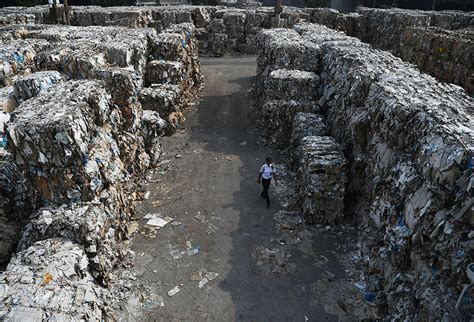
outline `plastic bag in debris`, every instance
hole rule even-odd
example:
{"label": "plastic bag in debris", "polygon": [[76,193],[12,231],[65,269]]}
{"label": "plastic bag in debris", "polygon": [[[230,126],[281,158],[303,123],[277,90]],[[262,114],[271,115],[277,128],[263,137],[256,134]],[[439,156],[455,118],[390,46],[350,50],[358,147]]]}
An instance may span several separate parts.
{"label": "plastic bag in debris", "polygon": [[308,222],[322,224],[333,224],[339,222],[342,218],[344,214],[344,199],[346,179],[345,170],[346,164],[346,160],[342,152],[342,148],[332,137],[322,136],[310,136],[302,139],[300,150],[300,166],[298,175],[301,183],[300,190],[302,209]]}
{"label": "plastic bag in debris", "polygon": [[319,113],[320,111],[319,107],[316,103],[310,102],[304,102],[292,100],[267,100],[262,107],[262,117],[265,123],[265,137],[271,142],[282,148],[286,148],[290,143],[292,123],[295,116],[298,112]]}
{"label": "plastic bag in debris", "polygon": [[24,250],[14,255],[4,272],[0,273],[0,294],[3,300],[0,304],[0,318],[7,320],[23,320],[34,321],[56,318],[62,320],[87,319],[102,320],[102,309],[104,305],[101,298],[104,291],[98,286],[88,271],[88,259],[82,247],[66,239],[48,239],[36,243]]}

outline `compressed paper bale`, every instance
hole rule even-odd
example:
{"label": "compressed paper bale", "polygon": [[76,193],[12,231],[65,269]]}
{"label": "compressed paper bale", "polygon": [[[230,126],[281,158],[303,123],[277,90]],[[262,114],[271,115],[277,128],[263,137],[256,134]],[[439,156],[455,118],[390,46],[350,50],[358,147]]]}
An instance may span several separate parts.
{"label": "compressed paper bale", "polygon": [[318,95],[319,78],[315,73],[297,70],[278,69],[271,72],[268,77],[264,82],[264,90],[265,96],[269,99],[291,99],[309,101],[316,99]]}
{"label": "compressed paper bale", "polygon": [[176,22],[177,24],[184,23],[192,23],[193,21],[191,14],[191,12],[187,11],[180,11],[176,12]]}
{"label": "compressed paper bale", "polygon": [[31,24],[35,22],[35,17],[33,14],[23,13],[17,12],[19,13],[14,13],[4,14],[0,13],[0,26],[4,26],[12,24]]}
{"label": "compressed paper bale", "polygon": [[268,14],[263,12],[249,11],[246,14],[246,22],[245,29],[247,33],[252,31],[251,30],[254,28],[270,28],[270,23],[271,25],[270,18],[271,16]]}
{"label": "compressed paper bale", "polygon": [[4,156],[0,162],[0,196],[9,200],[7,204],[3,203],[3,214],[8,220],[19,224],[25,221],[29,216],[33,205],[29,203],[29,192],[34,189],[29,182],[28,182],[21,171],[13,161],[13,157],[11,154]]}
{"label": "compressed paper bale", "polygon": [[[21,232],[21,228],[18,222],[13,221],[8,219],[4,213],[0,217],[0,264],[3,265],[7,264],[10,259],[11,254],[14,252],[17,243]],[[0,207],[7,207],[8,199],[0,196]]]}
{"label": "compressed paper bale", "polygon": [[59,72],[55,71],[44,71],[42,72],[36,72],[30,75],[15,79],[13,87],[14,86],[15,96],[19,102],[24,101],[37,96],[41,93],[49,90],[54,84],[63,80],[63,78]]}
{"label": "compressed paper bale", "polygon": [[344,215],[344,201],[346,178],[345,172],[346,162],[341,146],[331,137],[323,136],[310,136],[302,139],[300,151],[300,162],[299,177],[301,181],[300,193],[302,209],[308,222],[322,224],[332,224],[340,222]]}
{"label": "compressed paper bale", "polygon": [[210,52],[216,56],[221,56],[225,54],[227,50],[226,45],[227,47],[228,37],[226,34],[215,33],[211,33],[209,36],[209,43],[208,45]]}
{"label": "compressed paper bale", "polygon": [[15,320],[47,319],[46,312],[51,314],[60,313],[68,320],[87,319],[101,320],[104,303],[102,298],[105,291],[97,285],[88,271],[88,259],[82,247],[66,239],[59,239],[55,238],[37,242],[30,247],[16,254],[9,263],[5,271],[0,274],[0,292],[2,300],[0,304],[0,319]]}
{"label": "compressed paper bale", "polygon": [[18,104],[15,98],[13,86],[7,86],[5,87],[0,87],[0,109],[4,112],[13,112],[16,108]]}
{"label": "compressed paper bale", "polygon": [[194,97],[202,82],[202,76],[200,72],[198,57],[198,49],[196,39],[196,29],[190,24],[180,24],[174,26],[153,40],[151,47],[151,54],[154,60],[164,60],[177,61],[182,63],[185,73],[182,77],[186,79],[186,84],[182,87],[187,100]]}
{"label": "compressed paper bale", "polygon": [[226,12],[223,17],[223,22],[225,26],[225,32],[230,38],[234,38],[238,40],[242,40],[245,39],[245,13],[241,12]]}
{"label": "compressed paper bale", "polygon": [[309,9],[311,10],[310,21],[313,23],[324,25],[330,28],[334,29],[336,24],[336,21],[340,14],[337,10],[328,8],[316,8],[314,9]]}
{"label": "compressed paper bale", "polygon": [[157,60],[153,60],[148,63],[146,71],[146,76],[145,85],[148,86],[152,84],[171,84],[180,85],[184,80],[184,76],[185,72],[183,64],[181,62],[173,61]]}
{"label": "compressed paper bale", "polygon": [[470,54],[474,49],[474,32],[467,30],[447,31],[436,28],[426,28],[414,27],[412,28],[406,28],[403,36],[405,45],[400,48],[399,54],[402,59],[416,64],[421,69],[441,80],[448,82],[457,84],[465,88],[468,93],[474,92],[473,77],[474,64]]}
{"label": "compressed paper bale", "polygon": [[259,44],[259,54],[257,60],[257,88],[263,86],[263,82],[271,71],[283,68],[317,72],[320,66],[320,47],[316,44],[312,42],[302,41],[301,37],[296,31],[287,29],[272,29],[270,30],[262,30],[258,35],[256,40]]}
{"label": "compressed paper bale", "polygon": [[63,48],[62,47],[40,52],[35,58],[35,63],[39,69],[46,70],[57,70],[72,78],[89,78],[89,77],[94,69],[105,68],[108,66],[104,53],[98,52],[93,48],[80,47],[76,50],[67,47]]}
{"label": "compressed paper bale", "polygon": [[211,20],[211,10],[208,8],[203,7],[199,7],[192,10],[191,13],[192,18],[193,22],[197,29],[198,28],[206,28],[209,24]]}
{"label": "compressed paper bale", "polygon": [[185,40],[180,34],[176,33],[160,33],[153,41],[150,54],[155,60],[182,60],[185,55]]}
{"label": "compressed paper bale", "polygon": [[24,38],[39,38],[46,40],[52,44],[51,48],[43,51],[35,57],[36,68],[44,70],[58,70],[73,78],[90,78],[94,70],[110,68],[110,65],[133,69],[140,75],[144,72],[147,57],[148,43],[157,33],[150,29],[130,29],[118,27],[80,27],[56,26],[45,29],[36,26],[24,32]]}
{"label": "compressed paper bale", "polygon": [[393,51],[397,53],[403,45],[401,41],[405,28],[419,26],[429,26],[431,22],[431,17],[423,11],[394,9],[390,10],[386,10],[373,8],[364,8],[362,7],[357,9],[357,13],[365,17],[367,31],[364,36],[363,40],[371,44],[375,47]]}
{"label": "compressed paper bale", "polygon": [[300,18],[300,14],[297,12],[283,12],[281,15],[281,19],[283,19],[287,21],[287,26],[288,28],[292,28],[295,24],[299,23]]}
{"label": "compressed paper bale", "polygon": [[107,59],[110,64],[116,65],[122,67],[127,67],[132,66],[139,70],[143,70],[146,61],[147,47],[147,41],[145,35],[141,35],[145,38],[141,39],[134,39],[133,43],[129,39],[124,39],[120,42],[116,41],[111,41],[103,44],[103,48],[107,51]]}
{"label": "compressed paper bale", "polygon": [[256,34],[259,32],[257,30],[254,35],[254,33],[250,33],[246,35],[245,44],[242,45],[240,50],[242,53],[249,54],[256,54],[258,50],[259,43],[259,38]]}
{"label": "compressed paper bale", "polygon": [[[462,238],[470,229],[466,215],[470,190],[467,178],[473,176],[469,165],[474,144],[473,123],[471,110],[474,103],[459,87],[441,83],[390,54],[362,46],[354,38],[337,36],[339,40],[332,40],[327,29],[321,26],[305,26],[301,30],[302,37],[321,45],[322,67],[319,75],[326,85],[322,97],[319,102],[327,113],[327,124],[329,132],[343,142],[350,159],[348,193],[351,208],[361,219],[361,251],[368,259],[369,264],[378,260],[382,248],[385,260],[377,275],[388,298],[396,304],[388,308],[388,316],[395,319],[408,316],[416,318],[422,309],[434,318],[448,314],[462,320],[469,314],[464,310],[452,310],[457,299],[453,297],[452,281],[459,283],[465,278],[464,271],[468,262],[466,245],[461,242]],[[433,258],[444,268],[431,274],[437,277],[423,280],[391,282],[385,278],[395,271],[409,271],[412,275],[426,274]],[[412,293],[399,293],[400,286],[416,290],[415,297],[424,308],[414,307]],[[454,304],[446,306],[432,306],[431,298],[438,298],[445,303]],[[455,217],[464,219],[458,222],[455,231],[450,228]],[[459,256],[454,262],[449,254],[452,250],[458,252]],[[439,291],[440,282],[450,292]],[[437,225],[447,219],[446,229]],[[422,291],[428,289],[432,295],[426,297]],[[429,255],[420,259],[419,252]],[[444,236],[449,235],[449,244]],[[398,209],[404,209],[400,215]]]}
{"label": "compressed paper bale", "polygon": [[128,106],[131,100],[138,95],[139,90],[143,87],[143,82],[144,80],[141,74],[133,70],[126,68],[120,68],[115,67],[111,68],[98,68],[91,71],[89,76],[93,79],[102,80],[111,96],[113,101],[121,107]]}
{"label": "compressed paper bale", "polygon": [[316,103],[310,102],[304,102],[292,100],[269,100],[264,103],[262,107],[262,118],[265,123],[265,135],[267,139],[281,148],[286,148],[289,146],[292,129],[293,118],[300,112],[319,113],[320,111],[319,107]]}
{"label": "compressed paper bale", "polygon": [[33,60],[38,50],[41,50],[45,46],[44,42],[39,41],[31,43],[23,40],[2,40],[0,49],[0,85],[6,86],[7,85],[11,85],[11,77],[21,73],[26,70]]}
{"label": "compressed paper bale", "polygon": [[292,127],[290,143],[294,153],[296,153],[301,143],[303,138],[309,136],[323,136],[327,135],[327,131],[326,126],[324,122],[324,118],[320,115],[312,113],[298,112],[294,117],[292,124]]}
{"label": "compressed paper bale", "polygon": [[30,223],[23,232],[18,248],[23,251],[38,241],[59,237],[68,239],[82,246],[89,259],[89,269],[93,276],[103,284],[107,284],[109,280],[109,274],[120,258],[119,234],[115,231],[120,231],[125,232],[127,228],[127,220],[116,210],[112,210],[99,202],[94,203],[77,203],[71,206],[49,207],[41,209],[34,215]]}
{"label": "compressed paper bale", "polygon": [[444,30],[455,30],[472,27],[473,23],[474,14],[470,11],[444,11],[430,11],[429,14],[431,17],[431,21],[430,25]]}
{"label": "compressed paper bale", "polygon": [[210,26],[209,28],[211,33],[225,33],[226,25],[225,27],[223,19],[214,19],[210,21]]}
{"label": "compressed paper bale", "polygon": [[[36,192],[43,198],[58,203],[81,199],[91,199],[95,193],[99,193],[109,178],[105,177],[101,172],[101,166],[91,153],[91,147],[97,127],[109,120],[111,111],[110,98],[100,83],[92,81],[70,81],[56,86],[49,92],[24,102],[19,106],[15,120],[8,127],[9,148],[16,157],[16,164],[27,173],[29,180],[36,183]],[[118,158],[119,151],[113,151],[113,146],[109,146],[108,157],[113,159],[101,160],[106,164]],[[107,136],[110,143],[115,142],[111,135],[116,129],[109,130]]]}
{"label": "compressed paper bale", "polygon": [[[176,14],[174,11],[168,10],[167,11],[168,7],[164,10],[153,10],[152,12],[152,16],[154,20],[159,22],[161,26],[161,28],[165,29],[171,25],[176,23]],[[159,9],[163,9],[161,8],[156,8]]]}
{"label": "compressed paper bale", "polygon": [[183,112],[186,104],[182,96],[180,88],[176,85],[158,85],[142,89],[140,96],[140,101],[144,109],[158,112],[160,117],[164,119],[167,123],[165,131],[166,134],[172,134],[177,128],[181,126],[184,121],[184,116]]}

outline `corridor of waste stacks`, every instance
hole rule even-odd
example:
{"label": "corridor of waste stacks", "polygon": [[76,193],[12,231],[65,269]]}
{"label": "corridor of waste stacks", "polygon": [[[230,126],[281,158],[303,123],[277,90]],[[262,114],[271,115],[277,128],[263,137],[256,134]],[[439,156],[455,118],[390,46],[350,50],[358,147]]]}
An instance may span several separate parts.
{"label": "corridor of waste stacks", "polygon": [[[345,225],[338,231],[323,226],[305,227],[301,215],[290,211],[295,204],[292,188],[294,174],[286,171],[279,154],[260,144],[257,123],[257,112],[252,96],[252,90],[256,68],[256,58],[251,56],[217,58],[200,58],[205,81],[200,102],[190,109],[187,115],[186,128],[164,139],[165,155],[161,163],[150,178],[149,197],[138,206],[138,233],[129,245],[136,253],[135,266],[127,271],[140,291],[121,307],[122,320],[188,320],[309,321],[334,320],[336,315],[357,318],[374,317],[368,306],[358,302],[360,297],[353,294],[355,289],[349,278],[353,273],[343,267],[350,253],[355,232]],[[257,184],[258,172],[266,156],[272,157],[280,175],[280,186],[271,185],[272,206],[268,209],[260,194],[261,187]],[[164,218],[166,222],[156,222],[155,217]]]}

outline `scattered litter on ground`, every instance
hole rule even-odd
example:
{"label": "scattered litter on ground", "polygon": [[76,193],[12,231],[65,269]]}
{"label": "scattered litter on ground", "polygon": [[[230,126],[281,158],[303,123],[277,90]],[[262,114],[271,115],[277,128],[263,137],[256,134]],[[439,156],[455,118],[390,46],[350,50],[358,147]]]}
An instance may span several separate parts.
{"label": "scattered litter on ground", "polygon": [[177,286],[176,286],[172,289],[167,292],[169,293],[167,293],[169,297],[173,297],[175,295],[179,292],[180,292],[181,288],[178,284]]}

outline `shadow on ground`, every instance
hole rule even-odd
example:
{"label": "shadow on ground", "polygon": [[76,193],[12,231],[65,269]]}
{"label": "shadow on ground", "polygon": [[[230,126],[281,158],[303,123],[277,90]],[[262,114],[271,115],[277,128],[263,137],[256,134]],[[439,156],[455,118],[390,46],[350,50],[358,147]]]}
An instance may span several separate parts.
{"label": "shadow on ground", "polygon": [[[276,163],[282,163],[281,155],[258,144],[259,136],[256,129],[257,109],[248,90],[252,87],[256,70],[256,57],[242,57],[206,58],[201,60],[205,81],[202,101],[187,114],[186,130],[164,139],[166,158],[170,160],[168,171],[156,174],[150,187],[151,197],[140,206],[139,217],[153,212],[174,218],[174,223],[149,234],[143,220],[139,234],[131,244],[137,255],[134,273],[141,284],[151,286],[153,294],[160,294],[164,300],[161,307],[155,303],[145,310],[145,320],[182,320],[307,321],[335,320],[338,310],[332,310],[321,304],[318,281],[322,278],[337,280],[345,275],[342,265],[337,259],[338,245],[346,236],[327,233],[309,237],[300,232],[276,230],[274,216],[282,208],[275,196],[275,186],[271,187],[272,206],[268,209],[260,195],[261,188],[256,182],[259,169],[267,155],[271,155]],[[256,264],[261,260],[256,253],[257,248],[271,255],[273,251],[284,248],[286,256],[276,272],[261,270]],[[219,273],[218,278],[200,286],[198,280],[193,278],[207,272]],[[289,246],[291,240],[298,242],[303,238],[310,253],[299,251]],[[180,292],[168,297],[167,292],[179,284]],[[200,252],[191,256],[186,255],[186,247]],[[323,265],[315,260],[318,256],[327,260]],[[173,253],[182,255],[173,257]]]}

